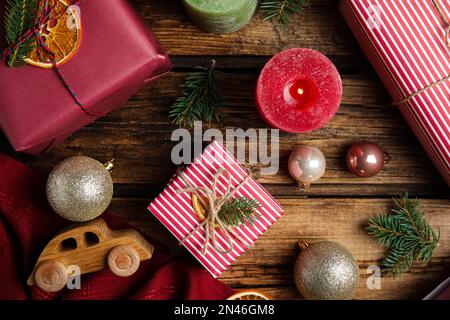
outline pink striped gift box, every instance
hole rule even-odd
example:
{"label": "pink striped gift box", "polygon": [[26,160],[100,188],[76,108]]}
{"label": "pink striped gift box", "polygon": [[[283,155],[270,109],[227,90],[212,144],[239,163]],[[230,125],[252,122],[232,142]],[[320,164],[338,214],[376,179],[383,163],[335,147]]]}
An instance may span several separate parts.
{"label": "pink striped gift box", "polygon": [[[197,259],[213,276],[217,277],[232,264],[234,260],[248,249],[238,238],[243,239],[246,243],[251,245],[274,223],[282,216],[283,210],[274,198],[254,179],[250,178],[241,188],[236,191],[233,197],[255,198],[261,206],[258,210],[258,219],[252,224],[247,223],[234,228],[237,237],[230,236],[233,244],[233,250],[229,253],[218,253],[210,247],[204,255],[202,251],[205,241],[205,228],[201,227],[182,242],[186,249],[192,253]],[[196,228],[202,222],[192,207],[191,194],[186,193],[177,194],[177,191],[188,187],[179,176],[175,175],[160,194],[152,201],[148,208],[153,214],[180,242]],[[187,181],[191,186],[211,188],[214,175],[221,167],[229,172],[233,189],[249,174],[224,147],[217,142],[212,142],[192,163],[183,169]],[[219,249],[228,250],[226,236],[218,227],[214,231]],[[221,194],[225,193],[227,188],[227,178],[223,175],[219,177],[216,190]]]}
{"label": "pink striped gift box", "polygon": [[448,185],[450,185],[450,44],[446,39],[448,25],[450,21],[450,0],[342,0],[340,6],[343,15],[375,69],[401,112]]}

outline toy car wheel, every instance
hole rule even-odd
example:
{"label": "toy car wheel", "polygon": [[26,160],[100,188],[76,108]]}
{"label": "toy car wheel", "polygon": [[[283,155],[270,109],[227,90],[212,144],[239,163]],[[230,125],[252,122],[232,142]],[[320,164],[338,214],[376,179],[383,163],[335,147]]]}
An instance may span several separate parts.
{"label": "toy car wheel", "polygon": [[59,291],[64,288],[67,282],[67,270],[63,264],[57,261],[46,261],[38,266],[35,272],[34,277],[35,282],[37,286],[44,291],[49,292],[55,292]]}
{"label": "toy car wheel", "polygon": [[136,272],[140,264],[140,259],[139,255],[136,250],[132,247],[127,245],[119,245],[112,249],[108,256],[108,265],[110,270],[115,274],[121,277],[126,277],[130,276]]}

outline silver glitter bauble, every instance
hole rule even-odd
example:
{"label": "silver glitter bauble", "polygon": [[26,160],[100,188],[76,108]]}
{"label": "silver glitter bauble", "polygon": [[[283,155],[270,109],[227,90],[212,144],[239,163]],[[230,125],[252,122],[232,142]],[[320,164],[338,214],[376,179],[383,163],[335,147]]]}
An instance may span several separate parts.
{"label": "silver glitter bauble", "polygon": [[301,241],[300,247],[304,248],[297,258],[295,266],[294,277],[297,288],[305,299],[324,300],[338,300],[351,299],[359,283],[359,268],[357,263],[351,253],[344,247],[336,242],[328,241],[322,241],[308,245]]}
{"label": "silver glitter bauble", "polygon": [[71,221],[80,222],[91,220],[102,214],[106,209],[111,201],[113,193],[113,182],[110,174],[103,164],[91,158],[83,156],[74,156],[66,159],[59,163],[51,172],[47,180],[46,191],[48,202],[57,214],[66,219]]}
{"label": "silver glitter bauble", "polygon": [[310,146],[305,145],[301,145],[292,151],[289,158],[288,163],[288,168],[291,175],[299,184],[301,188],[307,189],[311,183],[316,181],[320,179],[324,174],[326,169],[326,160],[324,155],[318,148]]}

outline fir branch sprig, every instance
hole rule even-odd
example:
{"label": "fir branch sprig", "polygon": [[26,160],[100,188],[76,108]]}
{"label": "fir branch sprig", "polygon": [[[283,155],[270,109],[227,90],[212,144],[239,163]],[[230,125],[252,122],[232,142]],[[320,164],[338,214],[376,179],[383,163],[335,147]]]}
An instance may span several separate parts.
{"label": "fir branch sprig", "polygon": [[387,256],[383,259],[381,263],[384,268],[383,272],[389,275],[397,276],[411,269],[415,261],[426,263],[430,261],[439,241],[439,232],[437,236],[423,215],[423,210],[419,200],[410,200],[407,193],[402,199],[394,199],[395,205],[390,214],[384,214],[379,216],[375,216],[370,219],[366,230],[372,235],[384,246],[389,250]]}
{"label": "fir branch sprig", "polygon": [[212,60],[209,67],[205,68],[200,66],[196,67],[196,71],[189,74],[182,86],[183,90],[182,95],[175,102],[172,106],[169,115],[173,122],[181,126],[187,126],[192,127],[195,121],[203,120],[209,122],[220,119],[220,112],[219,108],[223,106],[223,101],[220,92],[220,72],[214,69],[216,61]]}
{"label": "fir branch sprig", "polygon": [[[7,44],[10,46],[16,43],[21,35],[33,26],[37,12],[38,4],[38,0],[8,0],[6,5],[5,26]],[[13,49],[7,58],[7,66],[14,67],[23,64],[27,54],[33,50],[36,45],[37,44],[33,36],[22,43],[18,43],[14,50]]]}
{"label": "fir branch sprig", "polygon": [[309,0],[262,0],[260,7],[262,11],[265,20],[273,20],[277,22],[280,22],[285,25],[289,24],[294,14],[301,13],[309,2]]}
{"label": "fir branch sprig", "polygon": [[256,211],[260,206],[259,202],[255,199],[248,199],[244,197],[237,197],[231,201],[224,204],[221,208],[219,212],[219,218],[229,226],[237,226],[244,223],[248,222],[252,225],[259,216],[258,212]]}

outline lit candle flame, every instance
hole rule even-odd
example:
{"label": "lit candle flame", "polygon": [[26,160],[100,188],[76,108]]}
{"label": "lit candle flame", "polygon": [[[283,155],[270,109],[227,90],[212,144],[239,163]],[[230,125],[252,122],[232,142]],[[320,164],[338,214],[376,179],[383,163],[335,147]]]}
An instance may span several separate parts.
{"label": "lit candle flame", "polygon": [[299,95],[303,95],[304,91],[305,90],[301,88],[300,87],[297,91]]}

